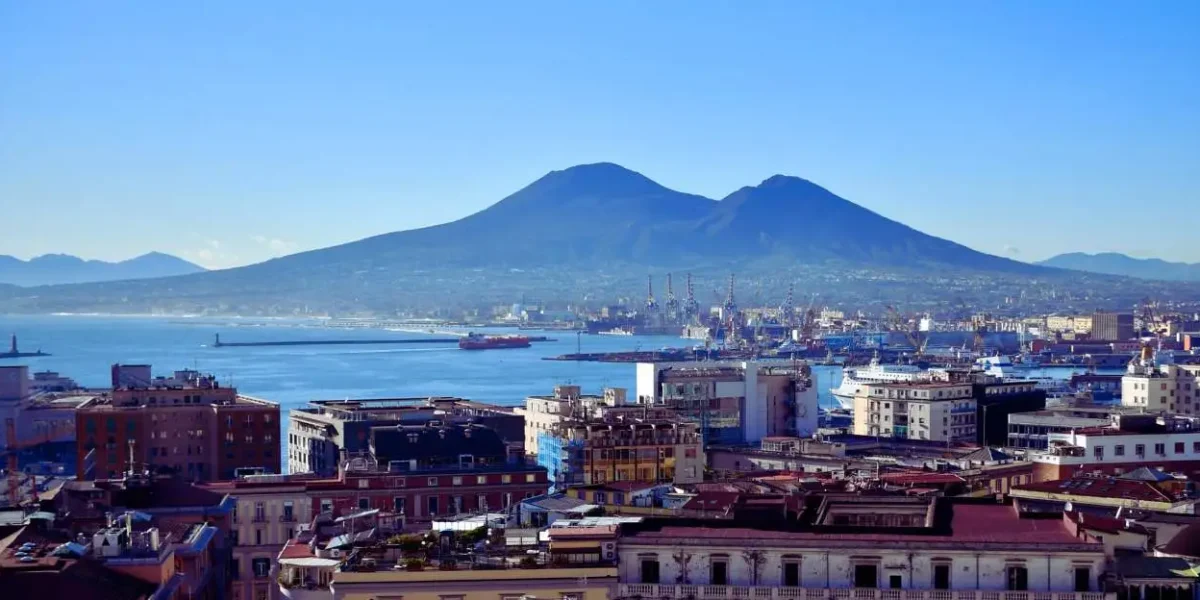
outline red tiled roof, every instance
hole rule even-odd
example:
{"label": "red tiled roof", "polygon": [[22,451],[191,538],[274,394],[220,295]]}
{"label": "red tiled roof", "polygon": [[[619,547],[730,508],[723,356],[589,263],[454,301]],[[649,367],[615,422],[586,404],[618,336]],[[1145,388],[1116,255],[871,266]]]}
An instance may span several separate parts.
{"label": "red tiled roof", "polygon": [[278,558],[283,559],[306,558],[314,556],[310,547],[306,544],[299,543],[294,539],[290,539],[285,545]]}
{"label": "red tiled roof", "polygon": [[925,532],[915,533],[868,529],[861,533],[841,531],[833,532],[772,530],[752,528],[691,526],[666,524],[658,530],[634,531],[628,534],[632,541],[660,541],[673,544],[685,539],[698,543],[713,542],[738,543],[742,540],[757,540],[771,542],[869,544],[885,547],[889,544],[928,543],[950,543],[971,546],[986,544],[1026,544],[1030,545],[1063,544],[1098,546],[1098,544],[1079,540],[1069,532],[1061,519],[1020,518],[1012,507],[998,504],[958,504],[953,507],[953,516],[948,533]]}
{"label": "red tiled roof", "polygon": [[1110,477],[1078,477],[1069,479],[1023,484],[1012,489],[1015,491],[1026,491],[1078,496],[1161,502],[1175,502],[1174,498],[1150,482],[1129,480]]}
{"label": "red tiled roof", "polygon": [[922,472],[910,472],[888,473],[880,475],[879,479],[884,482],[896,485],[929,485],[963,483],[965,481],[960,477],[954,474],[944,473]]}
{"label": "red tiled roof", "polygon": [[1124,520],[1108,516],[1075,511],[1068,514],[1083,528],[1093,530],[1111,533],[1117,533],[1125,531],[1148,534],[1148,530],[1142,525]]}
{"label": "red tiled roof", "polygon": [[742,493],[737,491],[704,491],[697,494],[681,507],[683,510],[712,512],[727,512],[733,507],[742,495]]}

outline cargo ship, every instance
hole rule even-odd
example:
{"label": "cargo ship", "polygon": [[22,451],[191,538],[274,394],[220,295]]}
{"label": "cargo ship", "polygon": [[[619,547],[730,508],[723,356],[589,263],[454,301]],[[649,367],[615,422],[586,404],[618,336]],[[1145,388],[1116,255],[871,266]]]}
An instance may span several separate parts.
{"label": "cargo ship", "polygon": [[503,349],[510,348],[526,348],[531,346],[531,341],[529,337],[523,336],[487,336],[475,333],[470,333],[458,341],[459,349],[468,350]]}

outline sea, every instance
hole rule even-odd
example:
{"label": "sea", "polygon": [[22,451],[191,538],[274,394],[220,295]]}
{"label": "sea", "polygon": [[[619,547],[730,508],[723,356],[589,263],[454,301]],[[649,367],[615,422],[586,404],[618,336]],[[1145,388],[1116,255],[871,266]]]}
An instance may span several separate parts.
{"label": "sea", "polygon": [[[0,360],[0,365],[27,365],[31,372],[51,370],[72,378],[84,387],[108,387],[112,364],[152,364],[155,374],[169,375],[173,370],[192,369],[216,375],[223,385],[236,387],[240,393],[280,403],[286,425],[287,411],[316,400],[449,396],[509,406],[523,404],[526,396],[551,394],[556,384],[580,385],[585,393],[599,393],[604,387],[623,387],[635,394],[635,364],[553,361],[544,358],[575,352],[612,352],[695,346],[696,341],[672,336],[617,336],[577,334],[571,331],[520,331],[525,334],[548,336],[552,341],[534,343],[530,348],[463,351],[453,344],[400,346],[366,345],[214,347],[216,334],[225,342],[295,341],[336,339],[448,337],[437,333],[325,327],[317,320],[178,317],[49,315],[45,316],[0,316],[0,347],[7,349],[8,335],[16,335],[22,352],[45,351],[49,356]],[[828,391],[841,383],[841,367],[815,366],[820,406],[837,406]],[[1069,377],[1069,370],[1054,369],[1042,375]],[[512,330],[490,328],[480,331],[490,334],[516,333]]]}

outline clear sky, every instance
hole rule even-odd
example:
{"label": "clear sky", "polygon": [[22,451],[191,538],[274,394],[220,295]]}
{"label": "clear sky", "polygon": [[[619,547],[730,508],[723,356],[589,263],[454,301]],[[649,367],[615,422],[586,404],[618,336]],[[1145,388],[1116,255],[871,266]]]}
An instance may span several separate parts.
{"label": "clear sky", "polygon": [[650,1],[562,2],[50,2],[0,1],[0,254],[74,253],[88,258],[121,259],[152,250],[171,252],[213,268],[244,264],[277,255],[452,220],[483,208],[549,171],[587,162],[616,161],[672,188],[718,198],[778,172],[805,177],[886,216],[988,252],[1034,261],[1063,251],[1111,251],[1200,262],[1200,1],[1083,1],[759,2]]}

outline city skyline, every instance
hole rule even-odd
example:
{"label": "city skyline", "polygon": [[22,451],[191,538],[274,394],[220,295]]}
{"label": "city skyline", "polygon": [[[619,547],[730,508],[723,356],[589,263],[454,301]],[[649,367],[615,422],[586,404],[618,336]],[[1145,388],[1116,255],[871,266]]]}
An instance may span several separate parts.
{"label": "city skyline", "polygon": [[1200,263],[1188,226],[1163,230],[1161,213],[1145,206],[1188,207],[1198,196],[1192,173],[1200,169],[1197,65],[1200,43],[1187,33],[1200,19],[1200,8],[1182,3],[1145,7],[1103,2],[1083,9],[1025,3],[990,6],[931,3],[909,11],[885,4],[834,7],[761,4],[750,10],[710,4],[616,4],[597,7],[532,4],[454,12],[447,8],[366,4],[354,7],[170,6],[7,5],[0,8],[0,85],[9,90],[0,118],[0,202],[11,223],[0,252],[22,258],[59,252],[110,261],[161,250],[212,268],[235,266],[379,234],[447,222],[481,210],[550,171],[603,160],[622,164],[670,188],[717,199],[778,173],[803,177],[886,217],[988,253],[1030,262],[1065,252],[1115,252]]}

